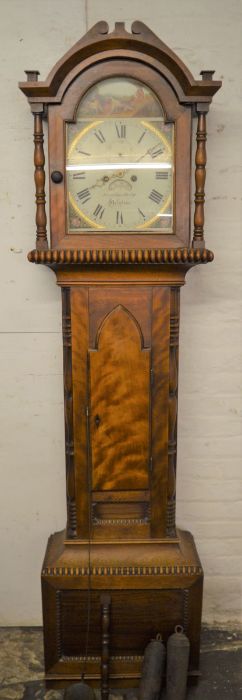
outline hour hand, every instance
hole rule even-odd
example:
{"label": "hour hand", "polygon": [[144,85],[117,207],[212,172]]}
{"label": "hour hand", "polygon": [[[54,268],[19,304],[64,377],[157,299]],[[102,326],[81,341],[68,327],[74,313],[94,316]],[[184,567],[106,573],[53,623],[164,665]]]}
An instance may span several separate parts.
{"label": "hour hand", "polygon": [[104,176],[100,178],[92,185],[88,188],[91,189],[97,187],[101,187],[106,183],[109,181],[110,177],[106,175],[104,175]]}

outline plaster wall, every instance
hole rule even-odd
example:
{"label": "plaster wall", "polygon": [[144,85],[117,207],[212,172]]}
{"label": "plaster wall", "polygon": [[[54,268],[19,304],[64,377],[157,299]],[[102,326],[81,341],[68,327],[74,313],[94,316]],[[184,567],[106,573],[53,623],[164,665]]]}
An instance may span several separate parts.
{"label": "plaster wall", "polygon": [[128,28],[134,19],[141,19],[181,57],[197,78],[201,69],[216,69],[216,78],[223,80],[223,89],[215,96],[208,120],[208,161],[206,191],[206,242],[215,252],[215,263],[190,271],[182,296],[181,319],[179,403],[178,493],[177,524],[191,530],[195,536],[205,571],[204,620],[208,622],[242,621],[242,581],[241,382],[241,252],[242,152],[241,133],[242,111],[240,90],[242,66],[241,28],[242,8],[240,0],[205,0],[201,3],[191,0],[133,0],[131,4],[126,0],[67,0],[41,0],[0,0],[1,55],[0,59],[1,103],[0,156],[1,257],[0,381],[1,385],[0,430],[1,480],[0,503],[1,540],[0,625],[41,625],[40,570],[47,539],[50,533],[63,528],[65,521],[65,485],[60,291],[50,270],[26,263],[26,254],[34,245],[33,122],[26,100],[17,88],[17,82],[24,79],[24,68],[39,69],[43,80],[55,62],[99,19],[107,19],[111,28],[115,20],[126,21]]}

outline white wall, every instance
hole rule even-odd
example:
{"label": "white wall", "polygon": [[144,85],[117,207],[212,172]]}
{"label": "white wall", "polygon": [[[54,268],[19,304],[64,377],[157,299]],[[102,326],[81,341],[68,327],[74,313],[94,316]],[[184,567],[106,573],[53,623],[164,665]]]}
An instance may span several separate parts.
{"label": "white wall", "polygon": [[216,69],[216,78],[223,78],[223,89],[215,96],[208,122],[208,153],[206,223],[206,242],[215,252],[215,263],[190,271],[182,297],[179,411],[178,488],[178,524],[191,529],[195,536],[205,571],[204,621],[242,620],[242,557],[241,418],[241,345],[240,326],[241,202],[242,198],[241,135],[242,111],[239,93],[242,69],[241,32],[242,8],[240,0],[205,0],[201,3],[190,0],[119,0],[41,0],[0,0],[1,48],[0,68],[1,86],[0,176],[1,226],[1,320],[0,327],[1,423],[1,577],[0,588],[1,624],[41,624],[41,614],[39,574],[48,535],[65,525],[65,504],[60,291],[50,270],[26,263],[26,254],[35,244],[33,166],[33,120],[26,100],[17,88],[17,81],[25,79],[24,69],[39,69],[44,80],[55,62],[96,20],[107,19],[112,27],[115,20],[125,20],[129,28],[132,19],[142,19],[184,60],[197,79],[201,68]]}

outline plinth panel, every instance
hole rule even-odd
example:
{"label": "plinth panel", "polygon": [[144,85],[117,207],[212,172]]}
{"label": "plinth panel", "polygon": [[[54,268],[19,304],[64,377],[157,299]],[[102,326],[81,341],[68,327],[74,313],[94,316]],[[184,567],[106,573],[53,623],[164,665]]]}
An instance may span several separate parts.
{"label": "plinth panel", "polygon": [[[127,591],[110,591],[111,601],[111,624],[110,647],[114,655],[142,654],[146,645],[161,629],[166,638],[172,625],[183,623],[184,609],[184,600],[183,591],[164,590],[159,592],[150,590],[148,595],[143,591],[138,591],[135,595]],[[59,611],[59,619],[62,656],[79,656],[85,654],[87,618],[87,596],[86,592],[75,590],[64,590],[60,592]],[[90,648],[93,655],[101,653],[100,600],[100,592],[95,591],[91,593],[90,607],[91,617],[89,638]]]}

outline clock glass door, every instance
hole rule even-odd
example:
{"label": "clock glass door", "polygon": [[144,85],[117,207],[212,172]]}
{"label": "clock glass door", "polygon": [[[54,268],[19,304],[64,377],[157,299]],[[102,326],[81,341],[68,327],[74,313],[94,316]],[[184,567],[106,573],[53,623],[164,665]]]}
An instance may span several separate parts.
{"label": "clock glass door", "polygon": [[117,77],[100,82],[90,89],[80,103],[76,115],[76,123],[67,123],[66,144],[67,229],[69,234],[91,231],[125,231],[173,233],[174,125],[165,121],[163,109],[152,91],[146,86],[134,80]]}

